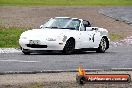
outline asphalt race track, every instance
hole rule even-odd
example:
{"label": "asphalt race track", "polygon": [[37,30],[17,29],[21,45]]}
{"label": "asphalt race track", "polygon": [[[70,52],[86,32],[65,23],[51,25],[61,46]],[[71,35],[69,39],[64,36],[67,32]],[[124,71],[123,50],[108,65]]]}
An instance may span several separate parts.
{"label": "asphalt race track", "polygon": [[114,8],[116,7],[112,7],[110,8],[105,8],[100,10],[99,12],[105,15],[115,19],[118,20],[125,22],[131,25],[132,25],[132,14],[131,16],[132,12],[132,7],[118,7]]}
{"label": "asphalt race track", "polygon": [[119,46],[117,47],[110,47],[110,48],[106,53],[100,54],[102,53],[89,52],[77,53],[70,55],[61,55],[57,53],[53,53],[39,54],[25,55],[21,53],[14,53],[6,54],[8,53],[2,54],[0,54],[0,72],[29,72],[38,71],[61,70],[67,71],[68,70],[73,70],[77,69],[78,66],[81,65],[86,69],[104,69],[121,68],[125,68],[129,69],[132,68],[132,46]]}

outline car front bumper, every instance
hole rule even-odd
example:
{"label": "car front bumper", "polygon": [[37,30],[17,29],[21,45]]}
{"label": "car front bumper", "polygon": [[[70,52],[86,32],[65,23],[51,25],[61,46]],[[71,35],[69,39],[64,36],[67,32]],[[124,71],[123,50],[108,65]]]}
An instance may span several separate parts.
{"label": "car front bumper", "polygon": [[35,45],[29,44],[29,40],[23,39],[19,39],[19,43],[20,45],[23,49],[34,50],[63,50],[63,49],[65,45],[65,43],[64,42],[56,41],[40,41],[41,43],[37,45]]}

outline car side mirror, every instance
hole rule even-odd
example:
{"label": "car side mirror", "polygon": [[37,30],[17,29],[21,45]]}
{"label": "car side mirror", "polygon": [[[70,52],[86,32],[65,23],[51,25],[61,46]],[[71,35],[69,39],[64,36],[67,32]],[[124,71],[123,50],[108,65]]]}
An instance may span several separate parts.
{"label": "car side mirror", "polygon": [[41,30],[43,27],[43,25],[41,25],[40,28]]}

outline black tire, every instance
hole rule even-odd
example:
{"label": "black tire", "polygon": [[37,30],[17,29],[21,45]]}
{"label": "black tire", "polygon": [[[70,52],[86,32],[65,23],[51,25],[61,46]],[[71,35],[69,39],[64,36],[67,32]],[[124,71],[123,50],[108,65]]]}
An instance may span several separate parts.
{"label": "black tire", "polygon": [[105,53],[105,52],[107,48],[107,43],[108,43],[106,39],[106,38],[103,37],[100,42],[98,49],[95,51],[98,53]]}
{"label": "black tire", "polygon": [[75,40],[74,39],[71,39],[67,40],[67,41],[65,45],[63,50],[63,54],[70,54],[74,51],[75,47]]}

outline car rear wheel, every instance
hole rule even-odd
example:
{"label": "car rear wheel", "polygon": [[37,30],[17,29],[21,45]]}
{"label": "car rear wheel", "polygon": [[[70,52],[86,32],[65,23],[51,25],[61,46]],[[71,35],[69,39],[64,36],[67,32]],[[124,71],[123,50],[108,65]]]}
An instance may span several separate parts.
{"label": "car rear wheel", "polygon": [[67,40],[66,44],[65,45],[63,50],[63,54],[70,54],[74,51],[75,47],[75,40],[71,38],[72,39]]}
{"label": "car rear wheel", "polygon": [[104,53],[106,50],[107,46],[107,42],[105,38],[102,38],[99,45],[98,49],[95,51],[98,53]]}

